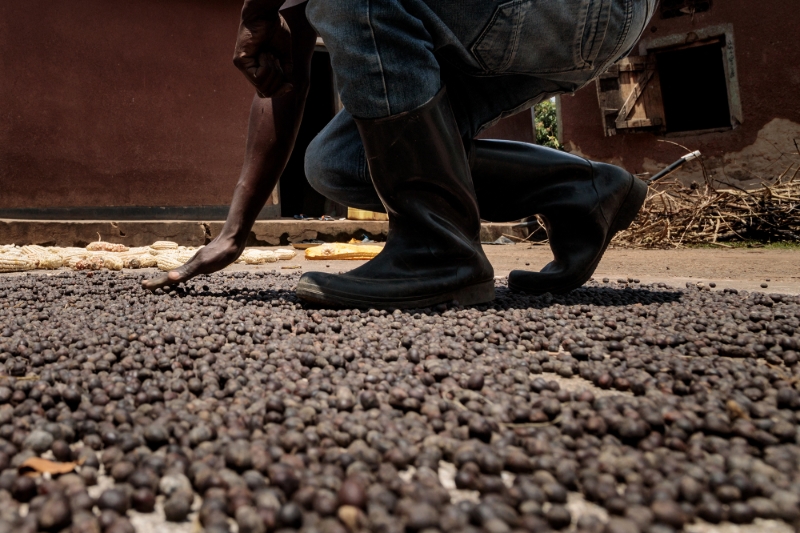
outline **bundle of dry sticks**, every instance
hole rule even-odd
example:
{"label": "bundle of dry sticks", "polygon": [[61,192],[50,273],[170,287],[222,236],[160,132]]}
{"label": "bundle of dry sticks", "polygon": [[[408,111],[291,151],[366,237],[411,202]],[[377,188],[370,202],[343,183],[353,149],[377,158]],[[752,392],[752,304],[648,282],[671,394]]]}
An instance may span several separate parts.
{"label": "bundle of dry sticks", "polygon": [[745,190],[727,185],[723,188],[713,188],[710,183],[697,187],[687,187],[675,182],[656,183],[650,190],[645,204],[635,221],[628,230],[619,233],[612,243],[618,246],[636,248],[671,248],[695,244],[713,244],[726,247],[728,242],[747,241],[772,242],[800,242],[800,176],[788,174],[752,190]]}

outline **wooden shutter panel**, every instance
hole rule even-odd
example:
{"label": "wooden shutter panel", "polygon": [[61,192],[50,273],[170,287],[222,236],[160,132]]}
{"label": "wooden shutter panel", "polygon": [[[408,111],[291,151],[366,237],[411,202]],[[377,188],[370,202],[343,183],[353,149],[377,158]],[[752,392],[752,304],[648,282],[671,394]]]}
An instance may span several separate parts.
{"label": "wooden shutter panel", "polygon": [[629,131],[657,128],[661,128],[665,125],[663,103],[655,58],[652,54],[648,56],[630,57],[623,59],[598,78],[596,82],[599,102],[602,113],[606,137],[614,135],[620,130]]}

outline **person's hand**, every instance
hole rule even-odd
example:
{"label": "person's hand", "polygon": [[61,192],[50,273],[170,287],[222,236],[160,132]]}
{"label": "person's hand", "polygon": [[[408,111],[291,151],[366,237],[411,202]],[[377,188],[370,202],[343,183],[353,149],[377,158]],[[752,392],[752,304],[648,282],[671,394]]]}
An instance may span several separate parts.
{"label": "person's hand", "polygon": [[162,287],[183,283],[200,274],[209,274],[223,269],[234,262],[241,254],[244,249],[243,243],[238,243],[233,239],[218,237],[198,251],[192,259],[182,266],[167,273],[142,282],[143,288],[153,291]]}
{"label": "person's hand", "polygon": [[292,60],[292,45],[291,32],[283,17],[276,12],[264,18],[253,18],[240,22],[233,62],[255,88],[261,98],[270,98],[280,96],[291,90]]}

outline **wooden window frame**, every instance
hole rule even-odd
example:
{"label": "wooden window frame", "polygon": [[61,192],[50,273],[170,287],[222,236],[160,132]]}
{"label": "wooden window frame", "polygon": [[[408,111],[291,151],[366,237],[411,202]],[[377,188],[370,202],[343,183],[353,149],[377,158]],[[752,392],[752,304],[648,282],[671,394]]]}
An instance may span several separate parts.
{"label": "wooden window frame", "polygon": [[728,99],[731,124],[730,128],[716,128],[708,130],[702,130],[668,133],[667,136],[684,136],[723,131],[729,131],[738,127],[744,121],[736,57],[733,25],[729,23],[709,26],[688,32],[641,40],[639,44],[639,51],[641,55],[646,55],[669,50],[685,49],[694,45],[701,46],[716,39],[724,40],[723,55],[723,62]]}
{"label": "wooden window frame", "polygon": [[[598,99],[602,113],[605,136],[612,136],[620,132],[637,132],[648,131],[669,136],[683,136],[725,131],[737,128],[743,121],[743,116],[739,86],[732,24],[710,26],[690,32],[643,40],[639,43],[639,55],[626,58],[611,67],[596,80]],[[656,53],[684,49],[711,44],[715,42],[723,42],[723,62],[731,123],[730,127],[666,133],[659,77],[656,65]],[[604,80],[616,80],[620,87],[618,91],[603,89]]]}
{"label": "wooden window frame", "polygon": [[[644,131],[662,128],[664,121],[664,111],[658,72],[654,55],[626,57],[605,71],[596,81],[599,104],[603,118],[605,136],[612,136],[621,131]],[[609,89],[607,85],[614,87]]]}

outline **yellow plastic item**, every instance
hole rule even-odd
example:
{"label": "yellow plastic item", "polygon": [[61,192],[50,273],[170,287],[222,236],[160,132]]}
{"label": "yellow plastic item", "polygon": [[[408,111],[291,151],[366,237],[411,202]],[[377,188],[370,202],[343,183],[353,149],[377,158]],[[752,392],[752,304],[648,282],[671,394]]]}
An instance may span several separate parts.
{"label": "yellow plastic item", "polygon": [[388,221],[388,215],[384,213],[380,213],[348,207],[348,212],[347,216],[348,220],[367,220],[384,221]]}
{"label": "yellow plastic item", "polygon": [[329,243],[310,248],[305,251],[305,258],[309,260],[369,260],[373,258],[381,252],[384,247],[373,245],[356,245],[340,243]]}

